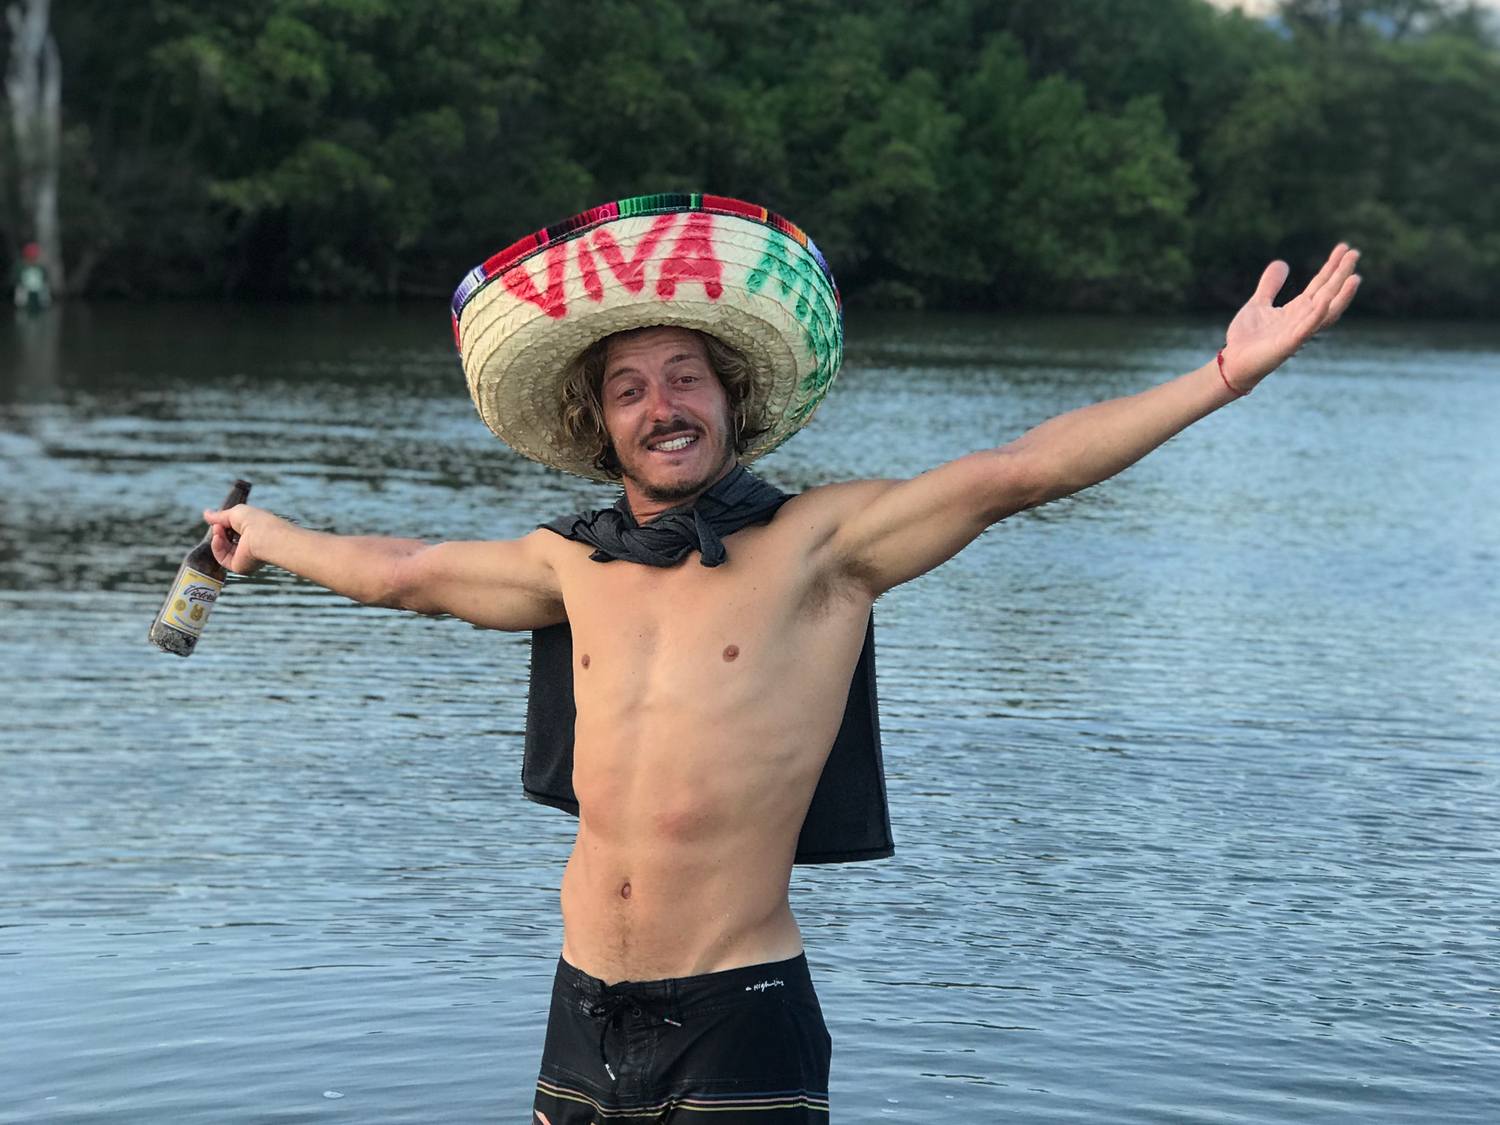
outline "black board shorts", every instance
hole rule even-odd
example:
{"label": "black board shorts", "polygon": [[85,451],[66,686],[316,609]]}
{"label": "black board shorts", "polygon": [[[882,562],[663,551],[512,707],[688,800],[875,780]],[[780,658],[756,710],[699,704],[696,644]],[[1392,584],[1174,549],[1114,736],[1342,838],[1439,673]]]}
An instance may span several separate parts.
{"label": "black board shorts", "polygon": [[803,954],[795,958],[692,977],[608,985],[560,959],[554,986],[532,1125],[638,1125],[648,1122],[676,1125],[827,1125],[831,1043]]}

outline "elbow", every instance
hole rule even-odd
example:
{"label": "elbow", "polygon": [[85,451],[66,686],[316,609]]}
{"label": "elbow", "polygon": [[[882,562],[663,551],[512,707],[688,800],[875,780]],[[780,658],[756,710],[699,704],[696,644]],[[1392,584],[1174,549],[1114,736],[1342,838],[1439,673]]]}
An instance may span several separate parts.
{"label": "elbow", "polygon": [[433,615],[441,612],[429,604],[428,592],[431,585],[423,579],[423,557],[433,548],[426,547],[413,553],[391,559],[378,580],[368,592],[369,596],[357,599],[367,604],[379,607]]}
{"label": "elbow", "polygon": [[983,454],[986,459],[983,493],[987,497],[986,514],[989,523],[997,522],[1017,512],[1042,505],[1055,498],[1051,487],[1052,483],[1035,458],[1022,453],[1002,449]]}

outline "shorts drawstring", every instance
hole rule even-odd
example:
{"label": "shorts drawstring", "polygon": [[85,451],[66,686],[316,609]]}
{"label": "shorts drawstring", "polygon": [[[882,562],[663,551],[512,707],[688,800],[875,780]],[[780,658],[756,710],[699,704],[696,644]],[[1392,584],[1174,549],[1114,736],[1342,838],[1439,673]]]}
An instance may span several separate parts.
{"label": "shorts drawstring", "polygon": [[610,1079],[618,1080],[607,1055],[606,1044],[608,1031],[616,1018],[627,1011],[636,1016],[648,1015],[672,1026],[681,1027],[682,1023],[663,1014],[660,1006],[638,995],[633,995],[626,989],[616,991],[606,985],[601,994],[601,999],[585,1006],[585,1013],[592,1018],[602,1020],[598,1046],[600,1059]]}

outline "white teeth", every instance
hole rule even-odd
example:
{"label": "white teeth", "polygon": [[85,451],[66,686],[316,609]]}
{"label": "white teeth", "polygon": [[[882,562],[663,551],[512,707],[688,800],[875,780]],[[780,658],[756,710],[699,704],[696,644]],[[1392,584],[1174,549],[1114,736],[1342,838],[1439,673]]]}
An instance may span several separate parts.
{"label": "white teeth", "polygon": [[675,451],[683,449],[696,440],[694,436],[690,435],[685,435],[678,438],[674,438],[651,447],[658,451]]}

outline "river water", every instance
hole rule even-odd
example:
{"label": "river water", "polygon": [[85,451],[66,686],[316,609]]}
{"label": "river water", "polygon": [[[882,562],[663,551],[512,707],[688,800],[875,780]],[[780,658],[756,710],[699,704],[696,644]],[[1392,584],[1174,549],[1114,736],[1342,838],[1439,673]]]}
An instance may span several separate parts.
{"label": "river water", "polygon": [[[875,863],[797,871],[791,891],[834,1042],[835,1120],[1079,1123],[1485,1123],[1500,1119],[1500,326],[1354,323],[1315,343],[1253,396],[1206,420],[1112,483],[1002,523],[947,566],[881,600],[879,669],[896,857]],[[1,1122],[524,1122],[560,935],[556,892],[573,822],[519,795],[526,639],[352,604],[277,571],[231,583],[191,661],[157,653],[144,634],[179,558],[236,475],[253,480],[257,501],[317,529],[439,538],[509,537],[610,494],[522,461],[487,434],[467,399],[441,307],[181,307],[84,306],[0,325],[0,696]],[[759,468],[789,491],[855,476],[903,476],[1010,437],[1062,410],[1141,388],[1211,357],[1223,327],[1208,320],[852,317],[846,369],[809,429]]]}

